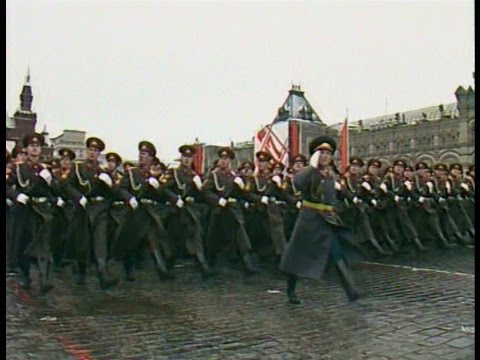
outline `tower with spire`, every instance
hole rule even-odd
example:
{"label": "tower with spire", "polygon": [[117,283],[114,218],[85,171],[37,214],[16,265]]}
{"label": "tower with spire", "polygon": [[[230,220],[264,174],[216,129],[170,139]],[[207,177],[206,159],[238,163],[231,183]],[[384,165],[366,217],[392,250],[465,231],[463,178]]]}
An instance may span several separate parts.
{"label": "tower with spire", "polygon": [[20,143],[23,137],[27,134],[35,132],[37,121],[37,115],[32,108],[33,96],[31,84],[30,68],[28,67],[23,86],[19,97],[20,103],[16,111],[14,112],[13,117],[9,117],[7,110],[6,133],[6,138],[7,144]]}

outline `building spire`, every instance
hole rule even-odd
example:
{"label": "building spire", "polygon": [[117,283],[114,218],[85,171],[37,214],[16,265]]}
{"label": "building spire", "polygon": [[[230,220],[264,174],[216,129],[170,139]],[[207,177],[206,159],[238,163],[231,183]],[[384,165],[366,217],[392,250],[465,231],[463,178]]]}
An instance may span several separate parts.
{"label": "building spire", "polygon": [[27,86],[30,86],[30,68],[28,65],[27,72],[25,79],[25,84],[23,85]]}

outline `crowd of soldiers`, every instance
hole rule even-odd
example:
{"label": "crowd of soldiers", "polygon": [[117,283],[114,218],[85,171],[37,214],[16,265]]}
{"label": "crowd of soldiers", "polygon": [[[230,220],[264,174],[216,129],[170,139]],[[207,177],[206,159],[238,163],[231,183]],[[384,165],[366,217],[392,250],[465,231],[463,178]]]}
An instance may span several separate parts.
{"label": "crowd of soldiers", "polygon": [[[122,161],[121,155],[113,152],[106,153],[106,164],[99,163],[98,157],[105,149],[105,142],[93,136],[86,141],[87,160],[75,162],[75,152],[67,148],[59,149],[59,157],[43,163],[40,159],[44,138],[41,134],[30,134],[23,139],[22,145],[6,155],[6,218],[7,274],[16,274],[23,288],[31,287],[30,267],[34,260],[38,266],[40,291],[45,293],[52,289],[52,274],[67,264],[72,266],[75,284],[84,285],[92,264],[102,289],[115,287],[119,280],[111,275],[108,265],[113,261],[122,262],[126,281],[135,281],[135,272],[150,255],[160,281],[175,279],[174,269],[175,259],[191,257],[204,280],[215,275],[219,259],[237,260],[247,276],[258,272],[261,264],[270,264],[278,268],[302,208],[306,202],[293,180],[312,161],[302,154],[291,157],[291,166],[287,169],[267,152],[262,151],[255,153],[255,162],[245,162],[236,170],[230,166],[235,153],[228,147],[220,148],[214,166],[204,174],[195,173],[193,163],[196,148],[191,145],[180,146],[180,165],[169,169],[157,157],[156,147],[149,141],[141,141],[138,145],[138,165]],[[432,167],[422,161],[411,166],[399,158],[389,167],[374,158],[365,163],[361,158],[352,157],[345,173],[339,174],[332,162],[331,169],[335,174],[336,203],[335,209],[342,221],[353,231],[355,243],[371,256],[390,256],[414,248],[420,252],[427,251],[430,243],[442,248],[474,244],[475,168],[471,165],[465,175],[461,164],[436,164]],[[322,193],[316,206],[321,211]]]}

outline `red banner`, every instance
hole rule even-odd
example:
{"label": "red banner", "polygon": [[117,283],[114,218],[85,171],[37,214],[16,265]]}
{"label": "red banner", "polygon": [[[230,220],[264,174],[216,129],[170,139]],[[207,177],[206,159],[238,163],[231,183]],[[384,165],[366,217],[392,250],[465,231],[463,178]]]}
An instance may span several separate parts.
{"label": "red banner", "polygon": [[340,160],[339,169],[341,173],[344,173],[349,163],[349,137],[348,118],[345,118],[344,124],[342,128],[340,133],[339,144],[339,152]]}
{"label": "red banner", "polygon": [[193,163],[194,169],[197,174],[203,174],[203,165],[204,149],[202,144],[194,144],[196,151],[194,157]]}
{"label": "red banner", "polygon": [[298,123],[293,121],[289,121],[289,161],[291,161],[291,157],[295,156],[299,154],[299,127]]}

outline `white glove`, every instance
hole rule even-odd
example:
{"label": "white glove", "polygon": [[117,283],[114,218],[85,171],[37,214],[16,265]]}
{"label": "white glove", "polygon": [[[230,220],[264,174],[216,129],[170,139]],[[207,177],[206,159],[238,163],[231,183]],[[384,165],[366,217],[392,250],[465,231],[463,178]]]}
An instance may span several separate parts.
{"label": "white glove", "polygon": [[309,161],[309,165],[315,168],[318,168],[318,163],[320,155],[320,151],[316,151],[311,157]]}
{"label": "white glove", "polygon": [[82,196],[79,201],[79,205],[83,207],[84,208],[86,208],[87,202],[87,198],[86,200],[85,196]]}
{"label": "white glove", "polygon": [[388,191],[387,185],[384,183],[383,182],[380,186],[380,188],[383,192],[387,193]]}
{"label": "white glove", "polygon": [[372,199],[371,202],[372,205],[376,207],[378,203],[376,199]]}
{"label": "white glove", "polygon": [[249,203],[247,202],[244,203],[244,208],[247,209],[250,207]]}
{"label": "white glove", "polygon": [[272,177],[272,181],[279,187],[281,187],[281,178],[277,175],[276,175]]}
{"label": "white glove", "polygon": [[465,191],[469,191],[469,187],[468,184],[464,183],[460,183],[462,184],[460,185]]}
{"label": "white glove", "polygon": [[367,182],[366,181],[361,184],[363,188],[364,187],[367,191],[371,191],[372,190],[371,185]]}
{"label": "white glove", "polygon": [[446,201],[446,199],[442,197],[441,197],[440,196],[439,201],[441,203]]}
{"label": "white glove", "polygon": [[234,183],[238,185],[240,189],[242,189],[243,190],[245,186],[243,179],[239,177],[235,177],[234,179]]}
{"label": "white glove", "polygon": [[137,199],[134,197],[132,197],[129,201],[129,203],[128,201],[130,207],[134,210],[136,210],[137,209],[139,205]]}
{"label": "white glove", "polygon": [[359,198],[355,196],[352,201],[353,201],[354,204],[357,204],[362,200],[358,199]]}
{"label": "white glove", "polygon": [[335,189],[338,191],[340,191],[342,188],[341,184],[337,181],[335,183]]}
{"label": "white glove", "polygon": [[227,202],[227,200],[226,199],[222,197],[222,198],[219,199],[218,204],[219,206],[224,207],[226,206]]}
{"label": "white glove", "polygon": [[100,173],[102,174],[98,175],[98,179],[103,182],[109,187],[112,187],[113,183],[111,177],[106,173]]}
{"label": "white glove", "polygon": [[269,203],[269,198],[266,196],[262,196],[261,201],[263,204],[268,205]]}
{"label": "white glove", "polygon": [[201,190],[203,183],[202,185],[202,181],[200,177],[201,176],[195,175],[192,180],[193,180],[193,182],[199,191],[200,190]]}
{"label": "white glove", "polygon": [[26,205],[29,200],[29,197],[26,195],[22,193],[21,193],[16,197],[16,201],[23,204],[24,205]]}
{"label": "white glove", "polygon": [[61,207],[61,208],[65,206],[66,202],[60,197],[57,198],[56,206]]}
{"label": "white glove", "polygon": [[301,209],[302,207],[302,201],[297,201],[296,206],[297,209]]}
{"label": "white glove", "polygon": [[430,193],[432,193],[434,189],[434,184],[431,182],[427,182],[426,184],[428,188]]}
{"label": "white glove", "polygon": [[394,198],[395,202],[399,203],[397,202],[399,202],[401,198],[397,195],[395,195]]}
{"label": "white glove", "polygon": [[406,187],[409,191],[412,189],[412,184],[411,182],[407,180],[408,181],[404,181],[406,182],[404,183]]}
{"label": "white glove", "polygon": [[184,201],[180,198],[179,198],[176,203],[175,205],[179,208],[182,208],[184,205]]}
{"label": "white glove", "polygon": [[149,179],[148,177],[148,182],[153,188],[158,189],[160,187],[160,183],[159,182],[156,178],[152,177],[150,177]]}
{"label": "white glove", "polygon": [[14,202],[12,200],[8,199],[6,199],[6,205],[10,207],[14,205]]}
{"label": "white glove", "polygon": [[419,202],[422,203],[426,200],[425,199],[423,196],[420,196],[418,199]]}
{"label": "white glove", "polygon": [[49,170],[48,169],[44,169],[40,171],[39,176],[44,179],[47,184],[50,185],[52,180],[52,176]]}

